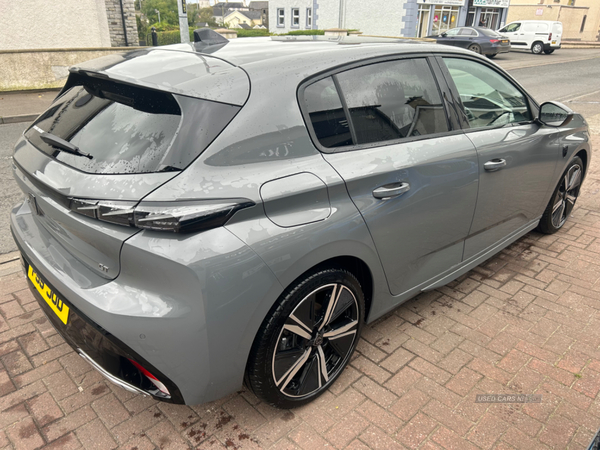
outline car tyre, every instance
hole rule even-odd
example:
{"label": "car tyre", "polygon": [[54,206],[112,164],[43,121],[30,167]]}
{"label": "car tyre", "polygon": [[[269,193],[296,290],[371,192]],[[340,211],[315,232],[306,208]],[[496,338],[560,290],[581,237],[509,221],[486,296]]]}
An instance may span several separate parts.
{"label": "car tyre", "polygon": [[551,199],[544,212],[537,229],[544,234],[552,234],[561,229],[573,210],[578,197],[583,177],[583,163],[580,157],[575,157],[568,165],[552,195]]}
{"label": "car tyre", "polygon": [[533,54],[542,54],[544,50],[543,43],[539,41],[537,41],[532,44],[531,50]]}
{"label": "car tyre", "polygon": [[245,381],[247,386],[261,399],[275,407],[287,409],[304,405],[321,395],[342,373],[357,345],[364,320],[365,308],[364,295],[360,284],[354,275],[342,268],[329,268],[310,273],[298,280],[284,292],[263,322],[253,344],[247,366]]}
{"label": "car tyre", "polygon": [[489,57],[488,58],[492,59],[496,57],[498,55],[496,54],[489,54],[485,56]]}
{"label": "car tyre", "polygon": [[476,53],[481,54],[481,48],[480,46],[476,44],[473,44],[469,46],[468,49]]}
{"label": "car tyre", "polygon": [[552,54],[555,50],[556,49],[551,48],[549,49],[544,50],[544,53],[548,55],[548,54]]}

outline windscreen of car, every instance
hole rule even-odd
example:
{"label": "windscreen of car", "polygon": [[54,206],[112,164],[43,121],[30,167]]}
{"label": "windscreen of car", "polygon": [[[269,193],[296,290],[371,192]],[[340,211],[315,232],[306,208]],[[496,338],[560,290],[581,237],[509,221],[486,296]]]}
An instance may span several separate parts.
{"label": "windscreen of car", "polygon": [[519,23],[513,23],[508,25],[499,31],[502,33],[511,32],[515,32],[519,30],[521,26],[521,24]]}
{"label": "windscreen of car", "polygon": [[[37,119],[31,128],[26,131],[25,136],[33,145],[62,163],[87,173],[124,174],[182,170],[203,151],[206,147],[229,122],[240,108],[215,102],[178,96],[165,92],[99,80],[72,87],[57,99],[50,108]],[[173,145],[180,132],[191,127],[182,125],[182,106],[190,110],[190,119],[194,121],[194,146]],[[43,139],[43,133],[48,133],[78,148],[82,153],[89,154],[90,158],[73,154]]]}

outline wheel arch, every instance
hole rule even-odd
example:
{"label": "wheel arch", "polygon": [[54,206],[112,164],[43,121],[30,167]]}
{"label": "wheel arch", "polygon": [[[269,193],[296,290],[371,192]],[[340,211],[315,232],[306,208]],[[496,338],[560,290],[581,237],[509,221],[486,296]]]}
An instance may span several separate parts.
{"label": "wheel arch", "polygon": [[576,157],[580,157],[582,161],[584,166],[583,170],[584,174],[584,178],[586,176],[589,165],[589,160],[588,149],[584,148],[582,148],[573,156]]}

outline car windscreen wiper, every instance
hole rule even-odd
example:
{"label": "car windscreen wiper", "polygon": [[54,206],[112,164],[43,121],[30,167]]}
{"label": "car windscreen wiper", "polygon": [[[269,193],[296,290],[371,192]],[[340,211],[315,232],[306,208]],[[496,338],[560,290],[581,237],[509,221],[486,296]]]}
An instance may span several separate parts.
{"label": "car windscreen wiper", "polygon": [[89,153],[85,153],[81,151],[78,147],[63,139],[50,133],[46,132],[42,132],[40,135],[41,140],[55,148],[62,151],[78,156],[86,157],[86,158],[90,159],[94,158]]}

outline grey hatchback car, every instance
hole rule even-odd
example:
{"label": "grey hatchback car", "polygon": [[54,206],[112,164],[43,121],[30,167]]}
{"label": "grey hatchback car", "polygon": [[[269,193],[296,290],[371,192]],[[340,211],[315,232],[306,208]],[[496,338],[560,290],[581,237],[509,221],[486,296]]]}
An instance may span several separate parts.
{"label": "grey hatchback car", "polygon": [[421,42],[362,38],[250,38],[227,41],[209,32],[197,32],[195,43],[140,50],[99,59],[71,68],[67,84],[51,106],[24,133],[14,149],[13,174],[27,198],[11,212],[11,229],[22,256],[29,285],[46,315],[73,349],[107,378],[126,389],[173,403],[197,404],[219,398],[246,385],[269,404],[284,408],[302,405],[323,393],[343,371],[356,347],[363,323],[373,321],[415,295],[441,286],[479,264],[536,227],[546,234],[560,230],[574,207],[591,155],[587,124],[582,117],[556,102],[539,105],[518,83],[496,65],[473,52]]}

